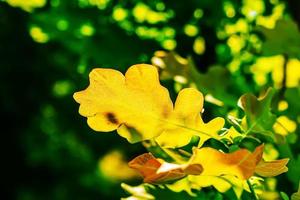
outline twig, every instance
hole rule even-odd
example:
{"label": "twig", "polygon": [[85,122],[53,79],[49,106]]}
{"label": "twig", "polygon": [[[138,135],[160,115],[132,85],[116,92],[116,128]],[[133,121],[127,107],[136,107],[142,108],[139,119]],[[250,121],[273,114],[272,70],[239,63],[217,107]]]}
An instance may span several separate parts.
{"label": "twig", "polygon": [[279,97],[280,99],[284,99],[284,94],[286,90],[287,74],[287,69],[288,59],[289,59],[287,54],[283,54],[284,59],[283,70],[282,88],[281,89],[279,93]]}

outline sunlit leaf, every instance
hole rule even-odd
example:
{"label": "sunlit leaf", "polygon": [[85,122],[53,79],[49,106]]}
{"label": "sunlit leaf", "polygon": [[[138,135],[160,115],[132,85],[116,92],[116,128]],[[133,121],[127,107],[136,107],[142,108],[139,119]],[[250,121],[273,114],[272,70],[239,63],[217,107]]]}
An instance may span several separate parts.
{"label": "sunlit leaf", "polygon": [[286,166],[289,160],[290,159],[285,159],[270,161],[265,161],[262,159],[258,164],[255,169],[255,173],[261,176],[266,177],[270,177],[279,175],[288,171],[288,169]]}
{"label": "sunlit leaf", "polygon": [[104,132],[111,131],[118,129],[118,133],[129,140],[131,142],[135,142],[152,138],[158,135],[163,131],[162,127],[164,123],[161,119],[165,119],[172,112],[172,104],[167,89],[160,85],[157,72],[155,68],[148,65],[136,65],[128,69],[125,77],[118,71],[110,69],[94,69],[90,74],[90,86],[85,90],[74,94],[74,98],[80,105],[79,113],[87,117],[89,126],[95,130]]}
{"label": "sunlit leaf", "polygon": [[170,190],[176,192],[180,192],[184,191],[188,193],[191,196],[198,196],[194,193],[193,193],[192,189],[198,189],[198,185],[197,188],[193,183],[189,181],[188,177],[186,177],[184,178],[179,180],[173,183],[165,185],[170,189]]}
{"label": "sunlit leaf", "polygon": [[275,115],[271,113],[271,103],[273,96],[275,93],[274,89],[269,88],[263,96],[258,98],[252,94],[249,93],[244,95],[240,97],[238,105],[244,110],[246,118],[247,124],[247,133],[251,133],[252,132],[266,135],[270,137],[273,137],[272,131],[272,127],[276,120],[276,116]]}
{"label": "sunlit leaf", "polygon": [[194,183],[198,186],[198,189],[205,188],[205,187],[214,186],[219,192],[223,193],[230,189],[232,185],[227,181],[224,179],[220,178],[216,176],[206,176],[202,175],[204,176],[195,176],[189,177],[189,180]]}
{"label": "sunlit leaf", "polygon": [[160,135],[155,139],[161,146],[170,147],[178,147],[183,146],[189,143],[193,135],[197,135],[201,137],[200,138],[199,146],[202,146],[205,141],[211,138],[217,138],[218,136],[217,132],[224,126],[224,119],[219,117],[214,119],[209,122],[205,124],[199,114],[203,108],[203,95],[194,89],[184,89],[180,91],[176,100],[173,114],[171,117],[171,121],[175,124],[185,124],[181,127],[171,125]]}
{"label": "sunlit leaf", "polygon": [[232,188],[238,198],[240,198],[241,195],[244,190],[249,191],[248,185],[247,184],[245,180],[240,179],[235,176],[231,175],[211,176],[199,175],[201,176],[188,176],[188,180],[190,181],[190,185],[192,185],[194,189],[200,190],[203,188],[212,186],[219,192],[224,193],[228,191],[228,190]]}
{"label": "sunlit leaf", "polygon": [[183,165],[168,163],[163,161],[156,158],[150,153],[146,153],[134,158],[131,162],[130,160],[129,165],[130,167],[139,171],[144,178],[144,182],[149,183],[159,183],[166,182],[179,179],[189,174],[193,174],[196,175],[201,174],[202,170],[202,166],[199,164],[181,164]]}
{"label": "sunlit leaf", "polygon": [[257,147],[254,152],[250,152],[249,150],[245,149],[240,149],[232,153],[224,153],[215,149],[206,147],[204,148],[193,148],[193,155],[191,158],[190,162],[193,163],[201,164],[203,168],[203,171],[201,175],[206,176],[212,176],[231,175],[235,176],[241,179],[247,179],[251,177],[254,173],[256,166],[262,157],[263,149],[263,145]]}
{"label": "sunlit leaf", "polygon": [[205,124],[201,118],[200,113],[203,108],[203,95],[195,89],[189,88],[183,90],[179,92],[174,108],[167,89],[160,85],[157,70],[154,66],[143,64],[139,64],[129,68],[124,76],[118,71],[111,69],[94,69],[90,74],[90,86],[85,90],[74,94],[74,99],[80,104],[79,113],[87,118],[88,125],[93,129],[97,131],[107,132],[117,130],[119,135],[125,138],[132,143],[150,139],[158,136],[157,141],[160,145],[168,147],[176,147],[183,146],[189,143],[193,135],[199,135],[202,143],[206,140],[217,135],[217,131],[223,127],[225,119],[217,118]]}

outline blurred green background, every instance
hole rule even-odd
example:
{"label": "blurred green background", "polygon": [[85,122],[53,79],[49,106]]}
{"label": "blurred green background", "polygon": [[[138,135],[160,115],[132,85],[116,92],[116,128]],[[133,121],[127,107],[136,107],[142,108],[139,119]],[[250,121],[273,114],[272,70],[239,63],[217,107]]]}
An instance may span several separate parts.
{"label": "blurred green background", "polygon": [[[227,104],[222,108],[216,108],[212,105],[208,105],[209,114],[226,114],[233,108],[239,96],[245,92],[257,92],[268,86],[283,88],[291,109],[284,111],[297,124],[300,119],[298,115],[299,79],[299,40],[297,27],[300,23],[300,1],[260,0],[202,0],[174,1],[150,0],[9,0],[0,2],[0,75],[3,148],[5,171],[5,178],[2,182],[7,199],[29,200],[34,199],[117,199],[128,196],[120,187],[120,182],[139,183],[134,179],[135,174],[126,167],[126,161],[145,151],[141,144],[129,145],[126,140],[114,134],[104,134],[96,133],[87,126],[86,121],[77,113],[78,107],[72,97],[73,93],[88,86],[88,72],[95,67],[115,68],[123,72],[130,66],[137,63],[155,63],[154,52],[158,50],[175,51],[184,57],[192,57],[199,71],[207,75],[205,81],[218,80],[215,85],[204,85],[203,90],[215,94]],[[281,179],[282,190],[289,194],[296,191],[298,179],[288,178],[284,175]],[[283,58],[292,60],[287,85],[281,86],[283,73],[280,67],[272,68],[281,64]],[[226,69],[226,78],[220,77],[212,72],[207,72],[214,64]],[[174,96],[178,88],[175,80],[167,80],[162,83],[169,88]],[[268,38],[265,28],[274,30],[268,40],[269,44],[259,37],[264,34]],[[292,143],[293,152],[300,152],[296,144],[300,140],[294,139]],[[287,20],[283,27],[275,28],[276,21]],[[281,47],[282,43],[292,48]],[[297,161],[300,167],[300,156]],[[297,175],[298,170],[290,177]]]}

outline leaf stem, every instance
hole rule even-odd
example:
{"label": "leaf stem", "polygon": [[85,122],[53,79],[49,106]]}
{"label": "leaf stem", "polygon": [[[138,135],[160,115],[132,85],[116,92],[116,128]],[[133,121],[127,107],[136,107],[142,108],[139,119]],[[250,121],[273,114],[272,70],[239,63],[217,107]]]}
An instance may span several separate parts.
{"label": "leaf stem", "polygon": [[288,60],[289,58],[287,54],[283,54],[284,59],[283,70],[282,88],[281,89],[279,92],[279,97],[280,99],[284,99],[284,94],[286,90],[287,75],[287,68]]}
{"label": "leaf stem", "polygon": [[250,189],[251,193],[253,196],[255,200],[259,200],[256,194],[252,185],[249,180],[248,178],[247,183]]}

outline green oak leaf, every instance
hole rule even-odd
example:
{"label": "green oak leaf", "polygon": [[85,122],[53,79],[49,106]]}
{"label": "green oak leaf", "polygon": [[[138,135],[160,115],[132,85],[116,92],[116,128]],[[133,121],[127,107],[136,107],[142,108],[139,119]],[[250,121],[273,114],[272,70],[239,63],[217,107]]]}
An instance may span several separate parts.
{"label": "green oak leaf", "polygon": [[256,30],[260,32],[265,36],[265,40],[263,43],[262,48],[262,52],[263,56],[272,56],[274,55],[283,54],[290,58],[296,58],[300,59],[300,33],[296,23],[291,20],[286,20],[280,19],[282,20],[278,20],[274,29],[269,29],[262,27],[258,27]]}
{"label": "green oak leaf", "polygon": [[272,131],[273,124],[276,122],[276,117],[275,115],[271,113],[271,105],[272,99],[275,93],[275,89],[269,88],[263,96],[258,98],[252,94],[251,93],[247,93],[241,96],[239,100],[238,105],[240,107],[244,110],[247,124],[247,128],[246,133],[256,133],[264,135],[273,138],[271,139],[275,139],[275,137]]}
{"label": "green oak leaf", "polygon": [[[239,95],[245,92],[243,91],[238,91],[243,88],[235,88],[236,83],[234,82],[230,73],[228,69],[224,67],[216,65],[210,66],[206,72],[204,73],[199,72],[192,58],[190,57],[184,58],[174,52],[156,51],[152,60],[152,64],[158,68],[160,72],[160,80],[168,80],[173,79],[177,82],[181,84],[185,87],[195,86],[205,94],[209,94],[216,98],[216,99],[220,100],[227,105],[235,106]],[[232,91],[238,93],[237,95],[233,94]]]}

